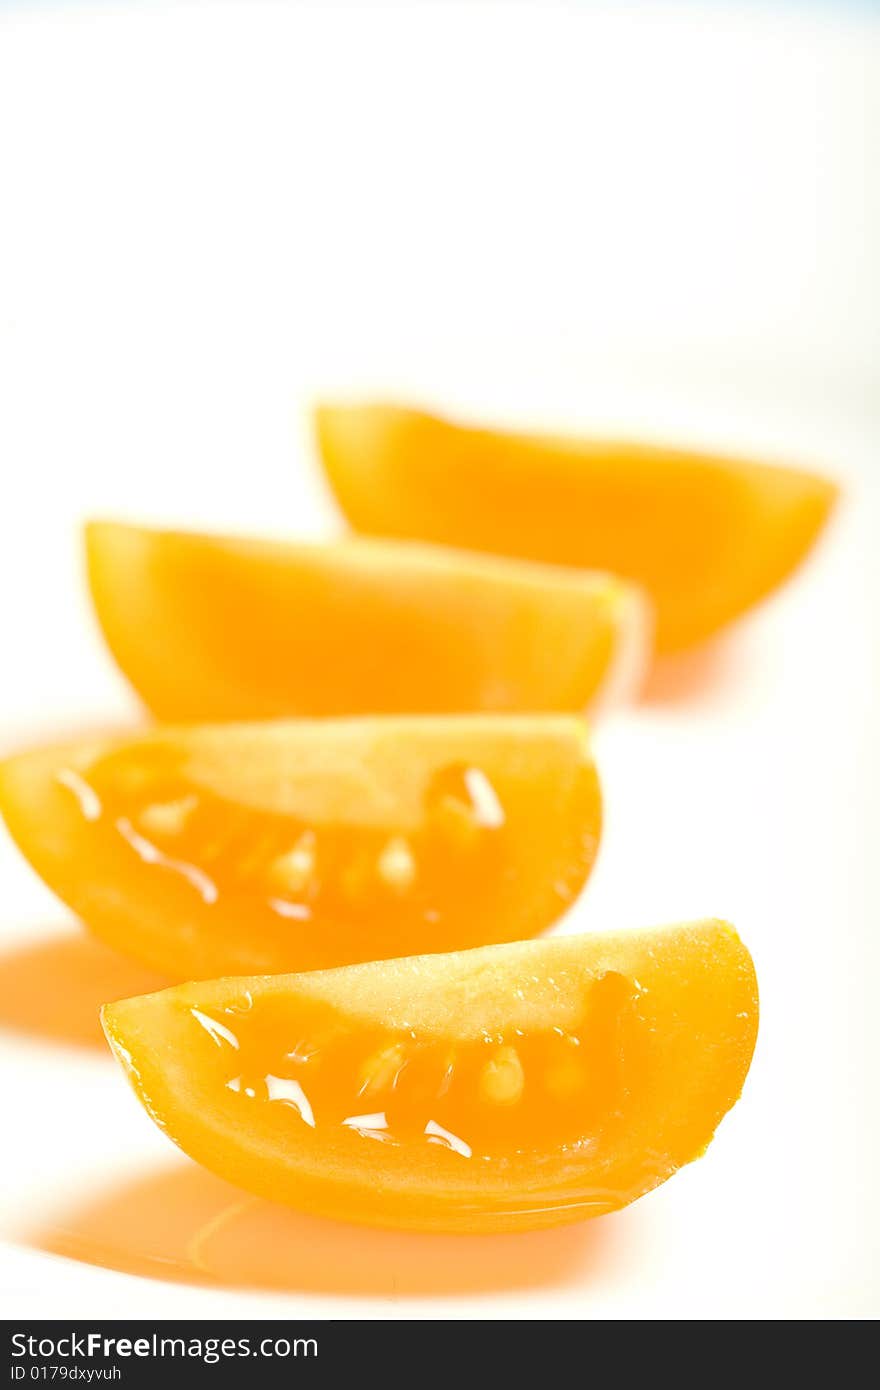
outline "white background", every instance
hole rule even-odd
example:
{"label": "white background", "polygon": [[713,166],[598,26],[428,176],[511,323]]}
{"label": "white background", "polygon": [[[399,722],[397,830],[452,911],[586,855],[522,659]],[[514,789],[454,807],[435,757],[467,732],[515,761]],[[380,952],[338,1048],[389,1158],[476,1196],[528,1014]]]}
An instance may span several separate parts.
{"label": "white background", "polygon": [[[868,6],[496,4],[251,4],[0,5],[0,732],[3,749],[50,732],[137,719],[136,704],[104,654],[87,606],[80,569],[78,523],[91,514],[289,534],[327,534],[337,523],[310,450],[306,408],[320,391],[385,392],[497,419],[683,439],[802,460],[842,479],[846,498],[820,551],[798,580],[715,651],[660,672],[641,707],[597,731],[608,802],[607,836],[596,877],[568,925],[606,929],[717,913],[734,919],[754,953],[762,989],[761,1038],[745,1094],[705,1159],[626,1212],[583,1227],[524,1237],[433,1239],[356,1231],[276,1211],[203,1176],[149,1125],[93,1031],[97,1000],[147,987],[146,973],[91,946],[2,838],[0,842],[0,1064],[3,1069],[0,1289],[4,1315],[103,1316],[839,1317],[880,1313],[876,989],[880,903],[875,873],[877,830],[880,372],[880,29]],[[38,1245],[77,1249],[87,1263],[44,1253]]]}

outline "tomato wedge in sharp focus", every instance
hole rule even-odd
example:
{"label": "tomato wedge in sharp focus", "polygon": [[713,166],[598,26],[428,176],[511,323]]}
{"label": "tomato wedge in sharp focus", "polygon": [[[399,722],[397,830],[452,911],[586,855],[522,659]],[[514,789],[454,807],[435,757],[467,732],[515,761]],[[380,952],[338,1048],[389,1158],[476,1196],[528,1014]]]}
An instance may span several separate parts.
{"label": "tomato wedge in sharp focus", "polygon": [[441,951],[535,935],[557,918],[578,894],[593,864],[602,824],[599,784],[582,720],[567,716],[477,716],[308,721],[166,728],[143,736],[26,752],[0,765],[0,807],[15,841],[40,875],[105,941],[178,979],[222,974],[311,969],[408,953]]}
{"label": "tomato wedge in sharp focus", "polygon": [[151,1117],[193,1158],[247,1190],[321,1214],[375,1224],[452,1231],[487,1231],[535,1227],[600,1215],[638,1198],[702,1152],[743,1086],[754,1046],[759,1013],[752,959],[731,928],[716,921],[643,933],[562,938],[362,965],[299,976],[226,979],[184,986],[106,1006],[102,1016],[107,1038]]}
{"label": "tomato wedge in sharp focus", "polygon": [[277,543],[147,530],[96,522],[87,529],[87,555],[92,594],[104,634],[117,663],[152,711],[162,719],[189,720],[402,713],[553,711],[580,713],[633,688],[645,664],[649,631],[646,605],[636,589],[615,577],[463,554],[438,547],[364,541],[327,545]]}
{"label": "tomato wedge in sharp focus", "polygon": [[775,589],[807,555],[826,523],[838,492],[834,482],[801,470],[633,442],[539,436],[468,427],[418,411],[377,404],[360,406],[324,406],[316,414],[318,441],[327,476],[344,513],[356,530],[373,535],[414,538],[551,563],[611,570],[642,586],[655,603],[657,650],[672,651],[705,640]]}

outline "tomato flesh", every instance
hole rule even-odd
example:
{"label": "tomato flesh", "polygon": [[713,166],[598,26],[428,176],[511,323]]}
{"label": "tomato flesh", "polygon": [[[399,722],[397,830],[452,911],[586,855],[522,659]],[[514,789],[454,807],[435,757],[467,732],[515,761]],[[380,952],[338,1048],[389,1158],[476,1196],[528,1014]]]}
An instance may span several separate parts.
{"label": "tomato flesh", "polygon": [[607,1124],[624,1097],[619,1051],[636,990],[621,976],[610,971],[593,984],[568,1028],[549,1026],[533,1033],[512,1027],[472,1038],[451,1039],[367,1024],[353,1031],[333,1005],[309,1001],[298,1006],[293,1032],[287,1000],[255,996],[246,986],[234,1000],[213,1013],[196,1009],[192,1015],[219,1049],[224,1087],[240,1098],[241,1124],[247,1127],[254,1108],[283,1135],[290,1120],[283,1107],[291,1105],[308,1126],[350,1127],[364,1137],[399,1146],[424,1142],[441,1145],[464,1157],[494,1162],[529,1150],[539,1135],[541,1144],[571,1142],[573,1109],[580,1125]]}
{"label": "tomato flesh", "polygon": [[751,959],[732,929],[718,922],[643,933],[565,938],[376,963],[302,976],[232,979],[189,985],[109,1006],[104,1011],[105,1031],[149,1113],[191,1156],[250,1191],[319,1212],[373,1223],[448,1230],[513,1229],[597,1215],[633,1200],[702,1152],[742,1088],[757,1029],[757,993]]}
{"label": "tomato flesh", "polygon": [[0,768],[0,804],[15,838],[38,872],[104,939],[177,978],[245,972],[311,969],[417,951],[443,950],[531,935],[547,927],[577,896],[595,859],[601,824],[600,788],[582,722],[566,717],[470,717],[324,721],[166,729],[139,738],[24,754]]}

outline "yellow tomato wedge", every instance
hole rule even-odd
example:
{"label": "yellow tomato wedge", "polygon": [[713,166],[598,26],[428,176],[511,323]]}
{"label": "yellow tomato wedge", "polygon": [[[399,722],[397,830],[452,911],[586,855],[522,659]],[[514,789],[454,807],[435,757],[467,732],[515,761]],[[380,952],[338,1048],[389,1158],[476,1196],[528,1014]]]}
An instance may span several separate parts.
{"label": "yellow tomato wedge", "polygon": [[409,953],[442,951],[537,934],[576,898],[594,862],[601,828],[601,793],[583,722],[571,716],[399,716],[395,717],[161,728],[151,733],[26,752],[0,765],[0,809],[17,844],[42,878],[105,941],[178,979],[266,971],[307,970]]}
{"label": "yellow tomato wedge", "polygon": [[776,588],[806,556],[824,526],[838,492],[834,484],[812,473],[745,460],[635,443],[518,434],[466,427],[417,411],[382,405],[327,406],[317,412],[318,441],[327,476],[342,508],[355,530],[376,536],[417,538],[538,561],[613,571],[642,586],[655,602],[658,651],[682,649],[710,636]]}
{"label": "yellow tomato wedge", "polygon": [[149,1114],[182,1149],[210,1169],[256,1194],[329,1216],[375,1224],[431,1230],[490,1231],[538,1227],[600,1215],[630,1203],[702,1153],[722,1118],[739,1096],[750,1063],[758,1022],[757,986],[751,959],[733,929],[717,921],[640,933],[559,938],[360,965],[303,975],[226,979],[186,985],[106,1006],[102,1014],[106,1036]]}
{"label": "yellow tomato wedge", "polygon": [[613,577],[466,555],[436,547],[360,541],[328,545],[288,544],[146,530],[114,524],[92,524],[87,531],[88,566],[94,602],[107,642],[122,671],[155,714],[166,719],[242,719],[291,716],[490,711],[582,711],[637,679],[644,661],[649,626],[643,601],[633,587]]}

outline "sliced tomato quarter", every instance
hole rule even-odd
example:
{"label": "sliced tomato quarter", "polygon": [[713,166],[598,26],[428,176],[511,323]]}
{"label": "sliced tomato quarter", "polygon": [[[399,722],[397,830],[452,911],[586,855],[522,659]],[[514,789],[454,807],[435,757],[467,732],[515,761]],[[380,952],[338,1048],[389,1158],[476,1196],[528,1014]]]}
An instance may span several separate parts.
{"label": "sliced tomato quarter", "polygon": [[685,648],[712,635],[776,588],[807,555],[827,521],[838,491],[830,480],[799,469],[636,442],[529,435],[466,426],[414,410],[379,404],[359,406],[325,406],[317,412],[318,441],[326,473],[343,510],[355,529],[373,535],[416,538],[552,563],[611,570],[642,586],[656,605],[658,651]]}
{"label": "sliced tomato quarter", "polygon": [[646,603],[634,587],[612,576],[470,555],[437,547],[390,542],[353,541],[331,545],[288,544],[169,532],[96,522],[87,529],[87,557],[93,600],[106,640],[120,668],[152,711],[165,720],[191,720],[402,713],[583,711],[624,694],[636,686],[646,658],[650,627]]}
{"label": "sliced tomato quarter", "polygon": [[402,954],[445,950],[536,935],[560,915],[579,894],[597,853],[601,824],[600,786],[582,721],[568,716],[475,716],[281,722],[160,729],[143,736],[27,752],[0,765],[0,807],[15,841],[42,878],[105,941],[178,979],[222,974],[311,969]]}
{"label": "sliced tomato quarter", "polygon": [[750,956],[730,926],[709,922],[642,933],[561,938],[354,966],[310,975],[227,979],[182,986],[104,1007],[103,1022],[110,1043],[150,1116],[193,1158],[249,1191],[314,1212],[374,1224],[455,1231],[487,1231],[535,1227],[600,1215],[633,1201],[703,1152],[721,1119],[740,1095],[755,1043],[758,1015],[757,987]]}

